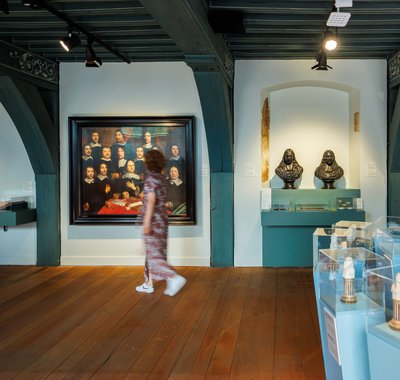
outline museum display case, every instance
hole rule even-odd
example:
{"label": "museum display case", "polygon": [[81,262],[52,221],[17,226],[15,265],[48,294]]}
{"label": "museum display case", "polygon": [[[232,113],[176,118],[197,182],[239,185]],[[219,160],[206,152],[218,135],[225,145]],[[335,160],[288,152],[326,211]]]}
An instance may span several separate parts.
{"label": "museum display case", "polygon": [[394,379],[399,377],[398,361],[400,357],[400,265],[397,265],[367,270],[364,291],[366,296],[375,307],[371,307],[367,314],[367,337],[370,371],[371,379],[378,380],[385,378]]}
{"label": "museum display case", "polygon": [[400,265],[400,217],[387,216],[379,218],[374,224],[375,228],[373,233],[374,239],[375,251],[380,255],[388,257],[394,266]]}
{"label": "museum display case", "polygon": [[352,209],[336,210],[337,198],[360,198],[360,189],[299,189],[295,190],[281,189],[271,189],[270,199],[271,209],[262,209],[261,214],[262,234],[263,266],[279,267],[286,266],[312,266],[314,261],[311,253],[313,248],[313,233],[317,227],[330,228],[335,223],[341,220],[365,221],[365,210]]}
{"label": "museum display case", "polygon": [[316,288],[317,303],[320,326],[322,348],[327,379],[369,379],[369,370],[366,331],[365,324],[367,313],[372,317],[371,310],[379,310],[374,314],[378,321],[384,319],[384,313],[379,307],[377,303],[366,294],[367,278],[367,271],[388,266],[389,260],[364,247],[342,248],[334,249],[319,249],[318,262],[314,269],[314,281]]}
{"label": "museum display case", "polygon": [[349,228],[350,232],[351,239],[349,239],[349,247],[364,247],[374,251],[374,234],[375,226],[373,222],[358,221],[342,220],[337,222],[332,225],[333,228]]}
{"label": "museum display case", "polygon": [[2,195],[4,196],[0,196],[0,226],[3,226],[4,231],[8,231],[7,230],[9,226],[14,226],[31,222],[36,221],[36,209],[32,208],[33,206],[33,195],[21,196],[16,196],[10,195],[6,196]]}
{"label": "museum display case", "polygon": [[341,247],[346,248],[348,244],[349,236],[351,236],[351,230],[346,227],[320,227],[316,228],[313,234],[313,268],[319,261],[319,250],[329,248],[333,249]]}

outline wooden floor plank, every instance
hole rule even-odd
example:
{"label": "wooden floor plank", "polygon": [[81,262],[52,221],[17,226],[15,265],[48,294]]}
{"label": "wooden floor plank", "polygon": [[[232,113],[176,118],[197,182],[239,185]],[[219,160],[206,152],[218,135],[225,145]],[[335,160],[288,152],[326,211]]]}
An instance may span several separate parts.
{"label": "wooden floor plank", "polygon": [[24,292],[8,299],[8,300],[0,304],[2,312],[0,315],[0,323],[21,313],[28,314],[30,315],[30,320],[32,320],[32,312],[29,308],[42,302],[45,302],[46,297],[52,298],[60,289],[68,286],[75,279],[78,272],[69,267],[53,273],[50,277],[39,284],[35,286],[30,287]]}
{"label": "wooden floor plank", "polygon": [[190,375],[193,379],[195,376],[191,369],[200,350],[215,312],[224,294],[228,277],[229,277],[230,271],[226,269],[213,269],[213,271],[218,276],[215,285],[210,292],[210,296],[205,305],[202,313],[198,320],[194,324],[192,332],[188,338],[182,350],[180,355],[174,364],[174,366],[170,374],[170,379],[188,379]]}
{"label": "wooden floor plank", "polygon": [[291,268],[222,268],[188,267],[178,269],[189,280],[184,288],[175,298],[163,295],[165,284],[157,284],[155,294],[136,293],[133,288],[143,280],[143,267],[0,267],[0,294],[4,297],[0,303],[0,357],[0,379],[107,379],[167,379],[178,380],[215,379],[318,380],[324,378],[323,364],[311,269]]}
{"label": "wooden floor plank", "polygon": [[[8,279],[7,285],[4,284],[0,286],[0,303],[4,303],[11,298],[15,297],[40,284],[48,280],[52,277],[59,274],[61,272],[55,267],[40,267],[40,270],[35,271],[32,269],[28,275],[22,276],[18,276],[18,278]],[[63,267],[61,271],[69,269],[67,267]]]}
{"label": "wooden floor plank", "polygon": [[[12,285],[33,275],[43,271],[47,267],[29,266],[0,266],[0,288],[2,289],[7,286]],[[23,268],[23,270],[20,269]]]}
{"label": "wooden floor plank", "polygon": [[[48,296],[43,299],[31,304],[27,309],[22,310],[16,315],[11,316],[4,320],[0,325],[0,350],[17,341],[42,325],[51,317],[53,313],[59,313],[68,308],[79,296],[82,291],[87,291],[93,283],[96,285],[99,280],[98,273],[103,272],[108,273],[106,269],[91,268],[79,268],[75,273],[79,273],[75,280],[66,287],[62,286],[56,293]],[[6,310],[5,314],[8,316],[9,314]]]}
{"label": "wooden floor plank", "polygon": [[277,273],[276,269],[270,268],[253,268],[251,277],[246,296],[246,303],[244,307],[241,323],[230,374],[230,379],[262,379],[266,380],[273,379],[274,360],[274,340],[276,305],[276,287]]}
{"label": "wooden floor plank", "polygon": [[251,268],[241,268],[241,275],[237,282],[233,284],[230,290],[232,294],[231,300],[217,341],[209,367],[206,373],[206,378],[213,379],[221,378],[222,379],[229,377],[231,366],[240,326],[244,305],[246,301],[246,294],[252,270]]}
{"label": "wooden floor plank", "polygon": [[131,288],[131,298],[130,303],[120,310],[115,312],[120,316],[110,323],[104,324],[91,335],[91,337],[81,344],[49,377],[49,379],[76,379],[78,373],[80,379],[90,378],[108,359],[119,346],[124,339],[128,336],[139,322],[148,315],[151,309],[161,298],[161,292],[157,292],[150,297],[146,294],[141,294],[134,291],[134,286],[140,283],[143,277],[143,268],[139,268],[140,280]]}
{"label": "wooden floor plank", "polygon": [[[171,298],[172,302],[178,302],[163,324],[154,335],[146,344],[141,354],[129,371],[126,379],[135,379],[140,376],[149,377],[160,358],[165,354],[171,342],[176,334],[183,334],[184,323],[189,313],[195,311],[199,305],[199,300],[203,291],[208,287],[212,278],[211,276],[202,276],[200,268],[195,279],[191,280],[193,283],[182,290],[178,298]],[[168,377],[169,373],[165,376],[164,374],[164,378]],[[191,324],[194,324],[191,319]]]}
{"label": "wooden floor plank", "polygon": [[[128,273],[122,273],[123,276],[129,276],[128,284],[110,298],[105,297],[105,303],[96,312],[91,315],[63,338],[54,345],[51,349],[46,352],[36,361],[30,366],[26,368],[22,375],[34,379],[42,379],[50,373],[55,371],[62,363],[65,359],[65,357],[70,355],[77,349],[99,329],[104,325],[113,325],[120,317],[125,308],[126,313],[133,305],[139,301],[139,297],[133,298],[133,281],[137,282],[135,277]],[[114,312],[118,309],[118,313]]]}
{"label": "wooden floor plank", "polygon": [[299,289],[302,285],[302,280],[298,271],[295,272],[288,268],[283,268],[278,272],[277,281],[276,312],[277,316],[275,322],[275,342],[274,365],[274,375],[276,378],[279,374],[281,380],[293,380],[302,379],[302,368],[300,347],[299,340],[300,335],[299,328],[297,321],[297,315],[299,311],[297,307],[301,301],[298,301]]}
{"label": "wooden floor plank", "polygon": [[[161,354],[163,352],[162,341],[166,335],[157,335],[158,330],[163,328],[164,323],[171,315],[173,319],[177,318],[178,322],[183,310],[184,303],[190,304],[193,300],[192,298],[195,293],[195,286],[190,287],[186,287],[175,297],[164,297],[163,301],[154,305],[149,315],[142,319],[131,333],[120,345],[96,373],[96,377],[105,378],[112,374],[113,379],[124,378],[128,373],[130,369],[143,353],[147,359],[146,353],[149,351],[156,351],[158,347],[152,344],[154,339],[161,345]],[[187,278],[187,282],[195,284],[195,280],[199,272],[198,268],[195,268]],[[144,370],[146,373],[146,360],[144,360]],[[153,313],[158,318],[150,318]],[[152,352],[158,356],[160,353]],[[154,295],[146,295],[151,298]],[[163,334],[167,333],[164,329]],[[187,297],[183,297],[188,293]]]}
{"label": "wooden floor plank", "polygon": [[[86,318],[98,308],[105,300],[101,293],[99,293],[100,287],[107,280],[104,278],[99,278],[90,285],[94,285],[81,290],[78,297],[66,307],[49,313],[45,317],[46,322],[41,324],[36,329],[31,329],[28,333],[20,335],[18,330],[19,339],[11,344],[7,345],[5,350],[0,350],[0,372],[11,373],[16,368],[23,370],[37,359],[72,329],[77,327],[82,320]],[[118,276],[112,282],[104,286],[104,292],[106,296],[116,290],[120,285]],[[9,339],[4,339],[0,344],[4,346],[3,342]]]}
{"label": "wooden floor plank", "polygon": [[[177,329],[171,329],[170,324],[166,324],[158,334],[163,334],[165,329],[165,335],[170,337],[163,352],[159,354],[157,360],[152,359],[150,362],[151,364],[144,368],[139,359],[134,367],[130,371],[128,378],[134,380],[138,374],[150,374],[149,379],[160,379],[169,377],[176,361],[179,357],[185,344],[196,325],[196,324],[203,312],[205,306],[210,298],[212,291],[216,284],[220,275],[220,271],[216,270],[211,272],[210,276],[204,276],[204,268],[197,277],[197,281],[193,285],[197,293],[192,295],[192,301],[185,313],[182,313],[184,318],[181,321]],[[159,344],[154,339],[152,344]],[[146,373],[142,370],[146,367]],[[151,350],[148,354],[152,355]]]}

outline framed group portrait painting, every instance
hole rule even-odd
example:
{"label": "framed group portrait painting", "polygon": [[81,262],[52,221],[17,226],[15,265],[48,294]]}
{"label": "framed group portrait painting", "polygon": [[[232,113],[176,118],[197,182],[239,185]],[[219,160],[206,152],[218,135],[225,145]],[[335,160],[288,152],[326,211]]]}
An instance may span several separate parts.
{"label": "framed group portrait painting", "polygon": [[142,223],[143,188],[147,172],[145,161],[146,152],[155,149],[161,151],[166,159],[165,175],[168,183],[168,194],[165,206],[170,224],[195,224],[194,128],[194,116],[144,117],[87,117],[69,117],[70,185],[70,224],[105,224]]}

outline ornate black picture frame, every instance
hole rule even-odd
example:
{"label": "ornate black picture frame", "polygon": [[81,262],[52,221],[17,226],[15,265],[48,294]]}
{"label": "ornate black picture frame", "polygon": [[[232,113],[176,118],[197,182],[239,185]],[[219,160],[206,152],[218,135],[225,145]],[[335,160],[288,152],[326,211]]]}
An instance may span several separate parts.
{"label": "ornate black picture frame", "polygon": [[160,117],[69,117],[70,187],[70,224],[105,224],[142,223],[141,211],[144,181],[146,174],[143,156],[148,149],[157,149],[163,152],[167,160],[165,174],[168,179],[168,200],[166,204],[170,224],[195,224],[194,128],[194,116],[176,116]]}

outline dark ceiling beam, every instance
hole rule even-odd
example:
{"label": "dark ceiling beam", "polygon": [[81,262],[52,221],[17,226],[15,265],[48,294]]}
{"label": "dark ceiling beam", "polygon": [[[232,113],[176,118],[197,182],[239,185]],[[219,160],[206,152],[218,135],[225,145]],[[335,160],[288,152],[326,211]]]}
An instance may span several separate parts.
{"label": "dark ceiling beam", "polygon": [[[229,43],[229,47],[232,47],[232,44],[264,44],[268,43],[279,44],[293,43],[293,41],[301,43],[315,43],[316,41],[315,35],[307,34],[302,35],[278,34],[272,33],[268,34],[247,35],[244,37],[226,37],[227,42]],[[369,43],[392,42],[400,42],[400,33],[391,35],[380,36],[370,35],[346,35],[340,32],[339,37],[340,41],[346,41],[346,43],[355,43],[362,44]]]}
{"label": "dark ceiling beam", "polygon": [[[284,23],[295,24],[314,24],[322,21],[325,26],[327,17],[330,12],[325,13],[327,14],[309,15],[302,14],[300,15],[292,14],[287,12],[283,12],[279,14],[256,14],[248,13],[244,15],[245,24],[249,23],[253,24],[260,23],[269,23],[278,24],[284,22]],[[387,15],[377,14],[352,14],[352,15],[346,27],[348,27],[359,24],[367,24],[365,25],[373,24],[377,25],[382,24],[389,25],[398,23],[400,20],[400,13],[392,13]]]}
{"label": "dark ceiling beam", "polygon": [[166,33],[170,36],[181,49],[184,55],[211,55],[215,57],[216,65],[221,71],[231,87],[233,86],[233,72],[227,68],[233,61],[231,54],[222,36],[214,34],[208,22],[207,15],[207,8],[203,0],[141,0],[141,3],[161,26]]}
{"label": "dark ceiling beam", "polygon": [[[296,12],[305,13],[309,12],[314,13],[327,11],[329,12],[332,7],[333,1],[292,1],[288,0],[282,1],[268,1],[262,0],[256,1],[214,0],[210,0],[210,9],[220,9],[239,10],[247,12],[267,13],[276,12]],[[395,0],[391,1],[381,1],[373,0],[369,1],[355,0],[352,8],[343,8],[342,11],[347,11],[344,9],[348,9],[352,12],[356,12],[361,9],[373,12],[381,12],[388,13],[398,11],[400,10],[400,6],[399,2]]]}
{"label": "dark ceiling beam", "polygon": [[[308,33],[315,34],[318,27],[322,30],[324,25],[320,24],[308,25],[298,25],[294,24],[288,25],[283,23],[280,25],[265,24],[251,25],[246,25],[246,34],[250,35],[254,33],[296,33],[296,31],[300,34]],[[346,34],[358,33],[363,34],[368,34],[377,33],[381,34],[388,33],[396,33],[400,31],[398,25],[393,24],[392,26],[376,25],[369,25],[365,26],[359,25],[354,25],[349,28],[344,29]],[[341,32],[339,29],[339,35]]]}
{"label": "dark ceiling beam", "polygon": [[[111,15],[96,15],[90,14],[72,18],[74,22],[79,23],[91,24],[92,23],[117,23],[126,24],[130,23],[135,24],[154,24],[154,20],[149,14],[131,16],[131,15],[127,14],[109,16]],[[56,19],[51,15],[30,13],[32,14],[25,14],[18,17],[10,13],[7,17],[2,17],[1,23],[21,23],[20,27],[25,27],[25,24],[31,26],[42,24],[50,26],[51,25],[56,26],[62,22]],[[69,14],[67,17],[70,18]],[[65,22],[65,20],[61,19]]]}
{"label": "dark ceiling beam", "polygon": [[[111,36],[115,35],[120,36],[134,36],[141,35],[145,36],[149,35],[160,34],[164,32],[159,25],[142,25],[136,26],[130,25],[124,26],[120,25],[116,26],[107,26],[104,25],[91,27],[91,31],[100,35],[104,35]],[[46,25],[41,28],[38,28],[34,30],[25,26],[17,29],[13,30],[12,35],[15,36],[50,36],[54,33],[65,33],[65,24],[60,24],[59,26],[55,27],[48,26]],[[10,35],[10,28],[4,27],[4,23],[0,22],[0,35]]]}
{"label": "dark ceiling beam", "polygon": [[[133,42],[131,36],[119,36],[103,38],[107,43],[134,46],[146,45],[155,46],[175,46],[174,42],[166,35],[151,35],[147,36],[143,36],[135,38]],[[20,44],[33,46],[34,45],[42,45],[53,44],[55,40],[65,36],[65,30],[64,33],[59,33],[55,35],[32,36],[28,38],[27,36],[21,37],[12,37],[11,40],[13,44],[18,45]]]}

